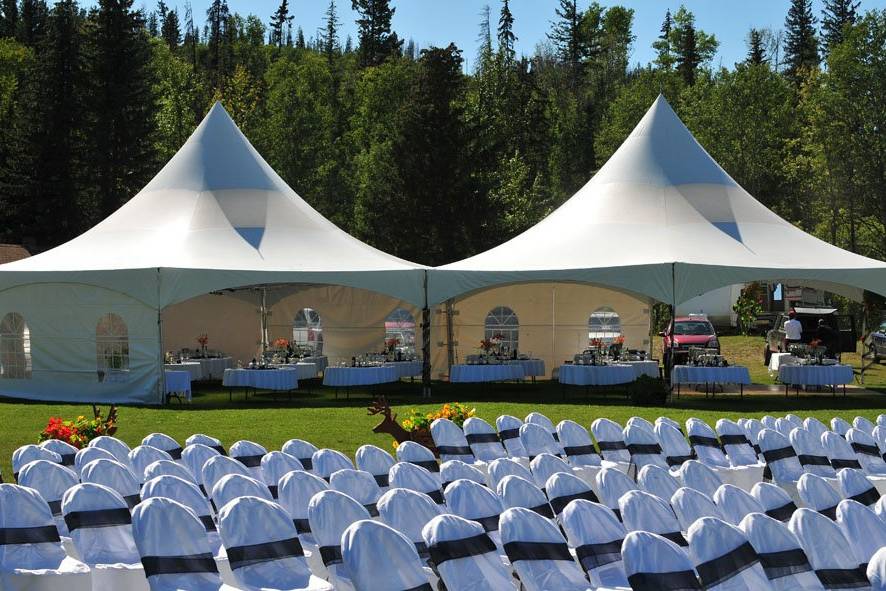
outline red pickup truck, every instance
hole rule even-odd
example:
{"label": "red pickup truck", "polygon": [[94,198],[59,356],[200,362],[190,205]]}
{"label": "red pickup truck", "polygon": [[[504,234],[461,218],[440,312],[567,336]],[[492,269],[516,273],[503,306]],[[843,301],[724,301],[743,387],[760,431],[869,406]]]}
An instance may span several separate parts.
{"label": "red pickup truck", "polygon": [[[685,363],[688,359],[690,347],[697,347],[720,350],[720,344],[715,329],[705,315],[690,315],[676,318],[675,322],[670,323],[666,330],[659,333],[662,339],[664,363],[666,368]],[[673,361],[671,357],[672,351],[670,342],[673,337]]]}

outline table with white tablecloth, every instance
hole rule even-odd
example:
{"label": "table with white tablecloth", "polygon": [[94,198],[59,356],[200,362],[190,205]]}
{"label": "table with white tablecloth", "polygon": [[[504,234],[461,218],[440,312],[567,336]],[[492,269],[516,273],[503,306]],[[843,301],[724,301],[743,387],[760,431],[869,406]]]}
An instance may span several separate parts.
{"label": "table with white tablecloth", "polygon": [[677,386],[678,397],[681,385],[704,385],[706,395],[710,386],[713,390],[713,386],[730,384],[739,385],[741,395],[743,395],[743,387],[751,383],[750,374],[747,367],[734,365],[732,366],[720,367],[678,365],[673,368],[671,376],[671,384]]}
{"label": "table with white tablecloth", "polygon": [[559,383],[568,385],[589,386],[604,386],[625,384],[635,381],[637,376],[634,368],[629,365],[623,364],[599,365],[565,364],[559,367]]}
{"label": "table with white tablecloth", "polygon": [[188,371],[164,370],[164,393],[169,397],[170,395],[179,397],[183,397],[187,401],[191,401],[192,397],[191,386],[191,380],[192,374]]}
{"label": "table with white tablecloth", "polygon": [[298,389],[298,372],[292,369],[225,369],[223,376],[223,386],[230,388],[238,388],[258,390],[283,391],[290,391]]}
{"label": "table with white tablecloth", "polygon": [[299,363],[279,364],[274,366],[275,368],[292,370],[296,371],[298,380],[303,381],[316,378],[319,372],[318,372],[316,364],[312,363],[298,362]]}
{"label": "table with white tablecloth", "polygon": [[774,375],[778,374],[781,365],[785,365],[796,364],[800,359],[789,353],[772,353],[768,367],[770,375]]}
{"label": "table with white tablecloth", "polygon": [[422,374],[422,362],[417,360],[412,361],[401,361],[385,363],[385,366],[394,368],[400,378],[411,378]]}
{"label": "table with white tablecloth", "polygon": [[546,369],[544,360],[540,359],[518,359],[509,361],[508,363],[514,365],[519,365],[523,368],[524,376],[533,378],[538,377],[544,377],[546,374]]}
{"label": "table with white tablecloth", "polygon": [[323,355],[318,355],[316,356],[309,356],[298,359],[298,362],[305,363],[311,363],[315,364],[316,368],[317,375],[324,372],[328,366],[328,357]]}
{"label": "table with white tablecloth", "polygon": [[636,377],[645,376],[652,378],[660,378],[659,363],[657,360],[647,360],[643,361],[619,361],[619,364],[630,365],[634,370]]}
{"label": "table with white tablecloth", "polygon": [[399,381],[400,374],[397,368],[386,365],[376,366],[348,367],[328,367],[324,373],[323,385],[336,388],[348,388],[356,386],[371,386]]}
{"label": "table with white tablecloth", "polygon": [[191,381],[198,381],[203,379],[202,368],[200,363],[192,361],[187,362],[164,364],[164,370],[173,371],[184,371],[189,373],[191,377]]}
{"label": "table with white tablecloth", "polygon": [[794,386],[798,394],[801,386],[827,386],[832,388],[835,394],[838,385],[843,385],[844,396],[846,392],[845,386],[854,380],[854,371],[851,366],[839,364],[829,365],[816,365],[784,364],[779,367],[779,381],[785,385],[785,393],[787,397],[790,386]]}
{"label": "table with white tablecloth", "polygon": [[233,362],[231,357],[220,357],[218,358],[192,358],[188,361],[200,363],[201,369],[201,380],[217,380],[223,378],[224,371],[233,367]]}
{"label": "table with white tablecloth", "polygon": [[507,364],[460,364],[458,365],[453,365],[450,369],[449,381],[453,383],[476,383],[520,380],[525,377],[524,369],[522,365]]}

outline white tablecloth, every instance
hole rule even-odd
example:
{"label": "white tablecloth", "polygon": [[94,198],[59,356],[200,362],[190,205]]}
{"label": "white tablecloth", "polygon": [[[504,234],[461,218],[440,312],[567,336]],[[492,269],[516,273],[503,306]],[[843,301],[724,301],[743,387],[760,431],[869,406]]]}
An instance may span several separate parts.
{"label": "white tablecloth", "polygon": [[317,377],[318,373],[316,364],[312,363],[298,362],[299,363],[282,364],[274,366],[275,368],[292,370],[296,371],[298,380],[308,380]]}
{"label": "white tablecloth", "polygon": [[660,377],[658,361],[649,360],[645,361],[623,361],[618,363],[631,366],[634,370],[636,378],[644,375],[653,378],[658,378]]}
{"label": "white tablecloth", "polygon": [[789,353],[773,353],[771,356],[769,366],[769,373],[772,375],[778,373],[781,365],[797,364],[798,359]]}
{"label": "white tablecloth", "polygon": [[528,359],[524,360],[515,360],[509,361],[509,364],[522,366],[524,371],[524,376],[529,377],[544,377],[546,374],[544,361],[540,359]]}
{"label": "white tablecloth", "polygon": [[359,367],[328,367],[324,373],[323,385],[335,387],[364,386],[395,382],[400,379],[399,369],[385,365],[383,366]]}
{"label": "white tablecloth", "polygon": [[325,371],[328,365],[328,356],[310,356],[299,359],[299,362],[306,363],[311,363],[315,364],[317,374],[321,373]]}
{"label": "white tablecloth", "polygon": [[747,385],[751,383],[748,367],[740,366],[716,367],[703,367],[679,365],[673,368],[672,377],[672,384],[688,384],[692,385],[705,384],[736,384]]}
{"label": "white tablecloth", "polygon": [[422,374],[422,361],[402,361],[400,362],[390,362],[385,364],[385,366],[392,367],[397,371],[399,377],[402,378],[418,376]]}
{"label": "white tablecloth", "polygon": [[192,399],[191,391],[191,378],[192,374],[188,371],[182,371],[164,370],[164,383],[165,381],[164,392],[167,394],[176,394],[183,395],[188,402]]}
{"label": "white tablecloth", "polygon": [[191,377],[191,381],[197,381],[203,379],[202,368],[200,363],[192,361],[188,362],[168,364],[164,364],[164,369],[170,371],[184,371],[189,373]]}
{"label": "white tablecloth", "polygon": [[598,386],[624,384],[635,381],[637,376],[635,369],[629,365],[623,364],[618,364],[602,366],[566,364],[559,367],[559,383],[564,384],[586,386]]}
{"label": "white tablecloth", "polygon": [[231,357],[224,357],[220,358],[190,359],[190,361],[199,363],[201,367],[202,373],[201,379],[206,380],[216,380],[222,378],[225,370],[233,367],[233,362]]}
{"label": "white tablecloth", "polygon": [[525,375],[523,365],[505,364],[477,365],[469,365],[462,364],[451,366],[449,381],[455,383],[467,383],[490,382],[513,380],[521,380]]}
{"label": "white tablecloth", "polygon": [[790,365],[784,364],[779,367],[779,381],[788,385],[803,385],[826,386],[844,385],[852,382],[855,377],[851,366],[837,364],[829,366],[817,365]]}
{"label": "white tablecloth", "polygon": [[294,390],[298,388],[298,371],[290,369],[225,369],[223,376],[223,386],[230,387],[252,388],[256,389],[282,391]]}

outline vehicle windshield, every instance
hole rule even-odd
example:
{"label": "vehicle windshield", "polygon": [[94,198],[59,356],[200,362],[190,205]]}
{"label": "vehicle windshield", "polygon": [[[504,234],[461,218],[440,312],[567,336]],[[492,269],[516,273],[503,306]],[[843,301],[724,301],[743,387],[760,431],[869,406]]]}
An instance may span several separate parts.
{"label": "vehicle windshield", "polygon": [[886,333],[886,322],[882,322],[878,330],[882,333]]}
{"label": "vehicle windshield", "polygon": [[701,321],[676,321],[674,335],[695,336],[713,335],[714,331],[712,326],[709,322]]}

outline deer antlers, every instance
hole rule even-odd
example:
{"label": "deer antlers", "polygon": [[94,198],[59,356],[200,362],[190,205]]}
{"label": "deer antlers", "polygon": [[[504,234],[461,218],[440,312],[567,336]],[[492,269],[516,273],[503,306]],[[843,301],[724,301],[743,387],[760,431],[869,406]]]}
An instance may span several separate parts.
{"label": "deer antlers", "polygon": [[385,396],[381,396],[375,399],[374,399],[367,409],[370,416],[379,414],[383,415],[386,420],[391,421],[396,421],[397,415],[392,413],[392,410]]}

